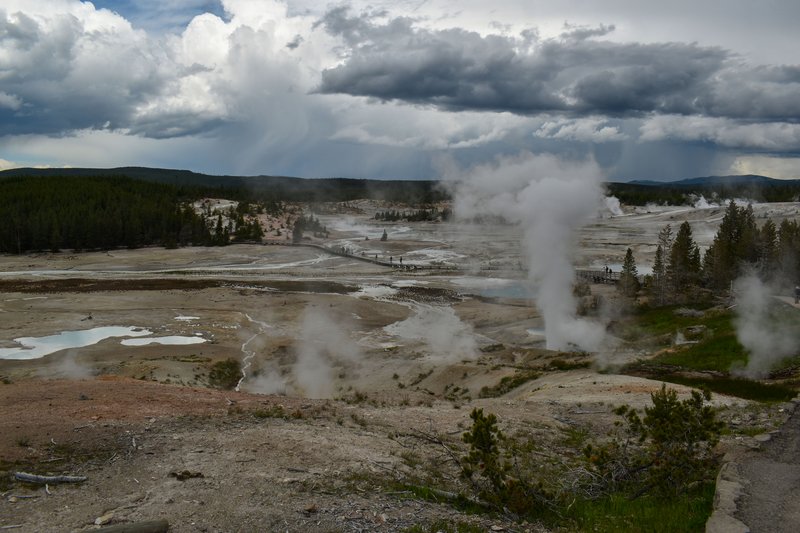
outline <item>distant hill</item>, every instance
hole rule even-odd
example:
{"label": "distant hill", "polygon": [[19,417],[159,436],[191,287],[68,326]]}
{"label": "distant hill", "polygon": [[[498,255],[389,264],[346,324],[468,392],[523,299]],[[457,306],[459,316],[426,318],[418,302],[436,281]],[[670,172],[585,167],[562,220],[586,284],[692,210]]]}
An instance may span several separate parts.
{"label": "distant hill", "polygon": [[211,175],[182,170],[141,167],[120,167],[107,169],[85,168],[52,168],[46,169],[24,168],[12,169],[0,172],[0,179],[16,177],[124,177],[197,189],[224,189],[229,193],[286,201],[345,201],[363,198],[368,198],[411,203],[429,203],[439,201],[447,196],[436,181],[375,180],[340,178],[311,179],[282,176],[249,176]]}
{"label": "distant hill", "polygon": [[788,182],[795,182],[800,183],[800,180],[779,180],[765,176],[759,175],[729,175],[725,176],[712,176],[689,178],[676,181],[665,182],[661,182],[650,180],[634,180],[627,183],[638,185],[669,187],[717,186],[766,185],[776,185],[785,184]]}
{"label": "distant hill", "polygon": [[[0,185],[4,178],[23,177],[123,177],[172,185],[183,188],[188,196],[223,194],[232,198],[280,201],[346,201],[365,198],[417,204],[431,203],[447,199],[448,194],[438,181],[394,180],[376,180],[341,178],[314,179],[282,176],[249,176],[211,175],[182,170],[141,167],[120,167],[111,169],[79,168],[39,169],[25,168],[0,171]],[[642,205],[649,203],[680,205],[694,202],[692,195],[720,200],[739,198],[770,202],[797,201],[800,197],[800,180],[780,180],[758,175],[696,177],[670,182],[660,182],[649,180],[636,180],[626,183],[607,183],[606,187],[609,193],[628,205]]]}
{"label": "distant hill", "polygon": [[660,182],[649,180],[636,180],[625,183],[611,183],[607,185],[610,194],[617,196],[624,204],[641,205],[648,203],[666,203],[678,205],[692,202],[692,195],[697,196],[702,195],[708,198],[725,199],[739,198],[766,202],[797,201],[800,196],[800,180],[781,180],[759,175],[734,175],[730,176],[712,176],[692,178],[669,182]]}
{"label": "distant hill", "polygon": [[134,179],[177,185],[220,187],[238,186],[244,183],[247,178],[235,176],[215,176],[198,173],[186,170],[180,170],[140,167],[118,167],[109,169],[89,168],[19,168],[7,170],[0,172],[0,178],[41,176],[42,177],[71,177],[75,176],[88,177],[99,177],[122,176]]}

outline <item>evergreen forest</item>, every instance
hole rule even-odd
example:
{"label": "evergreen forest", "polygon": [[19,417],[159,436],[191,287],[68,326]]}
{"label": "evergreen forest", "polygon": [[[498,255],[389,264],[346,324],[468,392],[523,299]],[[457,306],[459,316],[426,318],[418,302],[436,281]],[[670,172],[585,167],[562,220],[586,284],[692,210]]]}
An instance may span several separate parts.
{"label": "evergreen forest", "polygon": [[120,247],[134,248],[152,245],[160,245],[168,247],[211,244],[212,237],[204,217],[195,213],[188,201],[187,193],[179,187],[118,177],[42,177],[38,178],[10,178],[2,181],[0,188],[0,209],[4,214],[4,222],[0,226],[0,252],[17,254],[33,251],[86,250],[109,249]]}
{"label": "evergreen forest", "polygon": [[[644,276],[645,287],[651,298],[651,304],[662,305],[680,302],[691,302],[710,298],[714,294],[725,294],[735,280],[743,275],[752,274],[765,281],[783,285],[795,283],[800,273],[800,223],[796,220],[784,220],[777,225],[769,219],[760,226],[756,223],[751,204],[744,207],[730,201],[710,248],[703,255],[693,237],[690,222],[684,221],[675,232],[669,223],[659,233],[652,275]],[[632,252],[628,249],[624,260],[619,287],[620,291],[629,296],[635,296],[639,289],[637,271]]]}

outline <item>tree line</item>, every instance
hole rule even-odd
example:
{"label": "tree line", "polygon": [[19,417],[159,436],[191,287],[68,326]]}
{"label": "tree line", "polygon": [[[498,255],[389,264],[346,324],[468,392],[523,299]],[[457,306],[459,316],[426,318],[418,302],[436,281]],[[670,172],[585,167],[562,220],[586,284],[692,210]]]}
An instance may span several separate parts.
{"label": "tree line", "polygon": [[292,241],[295,243],[302,242],[304,231],[312,231],[315,237],[323,237],[327,238],[328,234],[327,227],[321,224],[318,218],[317,218],[312,214],[308,216],[301,215],[296,219],[293,226]]}
{"label": "tree line", "polygon": [[412,222],[448,220],[451,218],[451,210],[447,208],[440,210],[435,207],[431,209],[422,209],[410,211],[403,211],[393,210],[379,211],[375,213],[374,218],[376,220],[392,222],[399,221],[405,221]]}
{"label": "tree line", "polygon": [[722,182],[710,184],[686,184],[665,182],[661,184],[609,183],[606,186],[607,193],[616,197],[623,203],[629,205],[643,206],[647,204],[672,205],[692,204],[700,195],[715,201],[737,198],[748,198],[755,201],[768,202],[787,202],[796,201],[800,196],[800,180],[770,180],[763,182],[738,182],[732,179],[730,183]]}
{"label": "tree line", "polygon": [[88,177],[61,178],[57,177],[37,178],[9,178],[0,182],[0,210],[5,216],[0,228],[0,252],[19,254],[31,251],[88,250],[161,245],[169,247],[191,245],[204,245],[212,243],[213,236],[204,217],[196,213],[178,187],[123,178]]}
{"label": "tree line", "polygon": [[111,175],[208,191],[215,190],[216,194],[231,199],[257,201],[265,204],[285,202],[340,202],[366,198],[408,204],[429,204],[448,199],[448,194],[438,181],[428,180],[395,180],[336,178],[304,178],[281,176],[215,176],[183,170],[136,167],[122,167],[113,170],[88,168],[46,169],[12,169],[0,172],[0,181],[7,178],[40,176],[53,177],[107,177]]}
{"label": "tree line", "polygon": [[[764,280],[795,284],[800,274],[800,222],[786,219],[777,225],[771,220],[766,220],[759,228],[753,213],[752,205],[742,207],[731,201],[727,206],[723,219],[711,245],[702,256],[692,234],[691,225],[686,221],[681,224],[675,234],[669,223],[660,231],[655,256],[652,275],[645,278],[646,288],[656,304],[664,304],[686,299],[695,299],[701,296],[698,291],[723,291],[730,288],[732,282],[741,275],[750,272],[754,273]],[[623,265],[619,287],[624,294],[633,296],[640,290],[635,262],[632,251],[628,248]]]}

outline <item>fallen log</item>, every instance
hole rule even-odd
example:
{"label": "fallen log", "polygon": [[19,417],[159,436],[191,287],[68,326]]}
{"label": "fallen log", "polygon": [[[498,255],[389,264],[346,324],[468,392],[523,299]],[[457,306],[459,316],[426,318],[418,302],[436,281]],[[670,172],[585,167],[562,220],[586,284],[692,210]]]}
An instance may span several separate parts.
{"label": "fallen log", "polygon": [[169,524],[167,520],[161,519],[162,520],[149,521],[125,524],[118,524],[101,528],[93,531],[95,533],[166,533],[169,529]]}
{"label": "fallen log", "polygon": [[64,475],[58,476],[44,476],[21,472],[15,472],[14,477],[16,480],[29,483],[40,484],[78,483],[86,480],[86,476],[68,476]]}

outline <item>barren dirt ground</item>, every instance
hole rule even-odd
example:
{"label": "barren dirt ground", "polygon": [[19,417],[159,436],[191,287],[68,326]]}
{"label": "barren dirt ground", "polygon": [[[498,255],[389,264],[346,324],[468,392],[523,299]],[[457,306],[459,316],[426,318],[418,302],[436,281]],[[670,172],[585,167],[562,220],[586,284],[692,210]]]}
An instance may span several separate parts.
{"label": "barren dirt ground", "polygon": [[796,531],[800,522],[800,442],[800,413],[797,409],[771,440],[758,449],[745,453],[737,463],[736,468],[744,483],[744,491],[739,500],[739,507],[736,517],[748,526],[753,533],[788,533]]}
{"label": "barren dirt ground", "polygon": [[[425,224],[409,228],[395,228],[385,254],[405,253],[432,264],[463,261],[471,270],[403,272],[309,248],[240,245],[214,249],[144,250],[78,254],[62,253],[0,258],[0,350],[18,347],[14,339],[111,326],[145,328],[155,337],[177,336],[203,338],[204,344],[124,346],[118,337],[28,360],[0,360],[0,526],[20,526],[17,531],[85,531],[109,524],[167,518],[173,531],[397,531],[443,519],[517,531],[543,531],[540,524],[513,524],[501,518],[463,514],[444,503],[416,500],[392,482],[436,478],[458,488],[458,474],[433,435],[457,453],[464,453],[460,437],[470,424],[469,413],[476,406],[497,414],[504,433],[534,436],[553,457],[577,454],[563,442],[575,434],[602,435],[613,425],[615,405],[645,406],[661,382],[597,371],[593,356],[547,351],[534,333],[543,323],[529,301],[502,291],[520,282],[519,256],[506,248],[514,236],[503,230],[469,239]],[[644,228],[649,242],[669,215],[644,213],[635,218],[610,220],[604,233],[595,225],[582,235],[584,265],[621,258],[633,228]],[[778,426],[785,416],[778,405],[764,408],[720,395],[714,398],[726,419],[768,431]],[[247,363],[241,392],[208,389],[210,366],[229,357]],[[10,480],[14,471],[87,476],[84,483],[35,486]],[[524,370],[536,370],[540,377],[496,398],[478,399],[480,391]],[[332,237],[351,245],[380,230],[365,220],[348,220]],[[644,355],[622,344],[608,351],[601,360],[612,365]],[[747,448],[758,444],[749,436],[726,439],[722,446]],[[593,297],[614,298],[607,286],[591,286]],[[555,360],[582,369],[557,370]],[[323,354],[304,363],[305,353]]]}
{"label": "barren dirt ground", "polygon": [[[524,429],[555,445],[573,427],[599,431],[611,422],[609,403],[580,401],[562,390],[562,384],[587,385],[590,373],[580,371],[574,376],[565,373],[548,385],[562,396],[534,392],[536,386],[512,399],[474,400],[458,409],[443,399],[401,406],[390,403],[392,394],[358,403],[244,394],[110,377],[87,380],[21,381],[0,387],[0,449],[7,472],[20,471],[87,476],[85,483],[42,487],[6,482],[0,506],[3,526],[21,525],[20,531],[79,531],[91,529],[96,522],[123,523],[166,518],[174,531],[398,531],[411,526],[446,519],[522,531],[545,530],[535,524],[519,525],[495,518],[461,514],[445,504],[410,499],[401,491],[387,490],[388,484],[421,474],[443,459],[440,448],[417,437],[424,434],[442,435],[451,446],[458,448],[458,437],[468,425],[468,410],[475,405],[497,413],[508,432]],[[659,384],[652,382],[631,383],[621,379],[601,383],[593,376],[597,397],[620,397],[641,404]],[[180,481],[174,475],[185,471],[198,476]]]}

